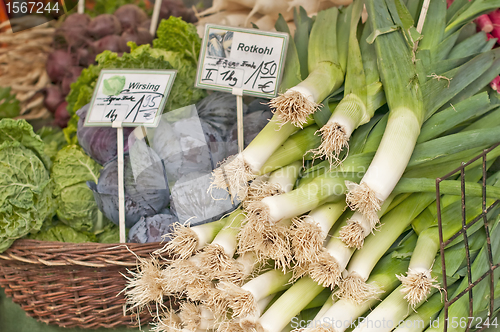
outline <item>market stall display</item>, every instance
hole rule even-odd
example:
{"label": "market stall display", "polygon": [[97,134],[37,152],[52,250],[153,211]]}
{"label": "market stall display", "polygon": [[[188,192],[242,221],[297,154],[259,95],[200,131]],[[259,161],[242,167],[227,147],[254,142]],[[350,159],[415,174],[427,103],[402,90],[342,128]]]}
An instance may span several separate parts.
{"label": "market stall display", "polygon": [[[284,330],[335,331],[465,331],[468,326],[499,326],[494,316],[499,310],[499,212],[500,100],[497,89],[500,65],[494,22],[500,1],[442,1],[357,0],[343,4],[277,2],[274,7],[253,1],[247,10],[235,1],[216,1],[211,8],[199,14],[199,26],[186,22],[182,14],[160,21],[155,37],[139,45],[139,27],[147,22],[147,13],[129,4],[93,18],[74,13],[54,35],[63,41],[48,57],[47,76],[66,88],[43,87],[46,107],[67,109],[65,129],[44,128],[37,130],[23,118],[13,119],[24,106],[15,85],[0,91],[0,161],[0,285],[27,313],[46,323],[86,328],[149,325],[152,331],[241,331],[280,332]],[[195,88],[200,50],[206,47],[217,60],[227,60],[232,39],[208,35],[204,41],[199,36],[205,16],[229,15],[234,8],[245,13],[243,27],[262,19],[273,23],[270,29],[290,34],[278,95],[263,99]],[[126,243],[119,243],[118,159],[116,127],[84,127],[99,76],[106,69],[177,69],[177,75],[157,127],[125,128],[123,138]],[[82,49],[104,38],[111,42],[85,59]],[[243,149],[238,149],[237,109],[243,116]],[[123,82],[113,81],[111,88],[125,89]],[[72,37],[81,26],[86,32],[80,38]],[[468,308],[464,294],[469,292],[472,306]]]}
{"label": "market stall display", "polygon": [[[0,114],[0,118],[9,117],[16,117],[20,116],[25,119],[33,119],[49,117],[49,113],[47,108],[44,104],[44,97],[37,93],[46,87],[50,81],[48,74],[45,69],[48,55],[52,50],[52,40],[55,29],[52,23],[47,23],[29,30],[25,30],[14,34],[12,30],[3,32],[0,35],[0,72],[1,77],[0,86],[4,88],[10,88],[20,102],[20,108],[15,113],[5,114]],[[7,21],[0,24],[0,31],[5,27],[9,26]]]}

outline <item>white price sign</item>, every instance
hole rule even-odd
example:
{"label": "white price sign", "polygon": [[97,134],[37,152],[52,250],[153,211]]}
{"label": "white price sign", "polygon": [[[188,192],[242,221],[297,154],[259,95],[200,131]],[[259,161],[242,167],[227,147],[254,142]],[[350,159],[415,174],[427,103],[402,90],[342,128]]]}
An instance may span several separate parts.
{"label": "white price sign", "polygon": [[234,88],[243,90],[243,94],[269,98],[276,97],[282,73],[282,69],[286,53],[288,41],[288,33],[268,32],[256,29],[245,29],[207,24],[203,40],[195,86],[201,88],[231,92]]}
{"label": "white price sign", "polygon": [[113,122],[121,122],[121,125],[126,127],[137,126],[157,127],[158,123],[163,110],[176,75],[176,70],[137,70],[131,69],[117,70],[102,70],[99,77],[93,96],[90,109],[85,121],[85,126],[112,126]]}

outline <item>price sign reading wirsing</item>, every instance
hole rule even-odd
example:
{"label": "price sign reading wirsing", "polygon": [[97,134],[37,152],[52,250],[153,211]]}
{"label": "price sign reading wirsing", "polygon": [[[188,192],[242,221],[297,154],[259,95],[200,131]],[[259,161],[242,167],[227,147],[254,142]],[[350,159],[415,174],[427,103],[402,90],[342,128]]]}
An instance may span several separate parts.
{"label": "price sign reading wirsing", "polygon": [[268,98],[276,97],[282,72],[288,41],[288,34],[262,31],[255,29],[245,29],[207,24],[205,30],[197,74],[196,87],[231,92],[233,88],[242,89],[244,94]]}
{"label": "price sign reading wirsing", "polygon": [[176,70],[148,70],[119,69],[115,70],[102,70],[94,91],[90,110],[85,120],[85,126],[112,126],[112,123],[116,121],[122,122],[122,126],[145,126],[156,127],[166,102],[169,93],[176,75]]}

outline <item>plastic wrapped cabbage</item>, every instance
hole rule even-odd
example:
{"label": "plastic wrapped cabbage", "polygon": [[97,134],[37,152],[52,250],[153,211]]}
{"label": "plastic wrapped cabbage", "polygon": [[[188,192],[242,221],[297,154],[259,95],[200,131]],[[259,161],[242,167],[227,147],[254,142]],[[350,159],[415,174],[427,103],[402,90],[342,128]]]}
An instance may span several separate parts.
{"label": "plastic wrapped cabbage", "polygon": [[157,128],[149,133],[148,136],[151,147],[159,156],[164,162],[169,184],[172,186],[177,180],[184,176],[194,172],[200,172],[204,173],[211,172],[217,165],[222,160],[228,156],[226,148],[227,144],[213,127],[198,117],[194,105],[186,107],[163,114]]}
{"label": "plastic wrapped cabbage", "polygon": [[[117,156],[117,129],[109,127],[84,127],[85,120],[90,104],[87,104],[77,111],[76,113],[79,117],[77,133],[78,142],[86,153],[99,164],[103,165]],[[127,127],[123,128],[124,140],[124,152],[128,151],[128,137],[134,128]]]}
{"label": "plastic wrapped cabbage", "polygon": [[202,120],[201,119],[201,124],[205,138],[206,144],[207,144],[210,157],[210,164],[212,169],[216,168],[219,165],[227,158],[231,155],[231,144],[225,141],[220,135],[219,131],[215,129],[212,125]]}
{"label": "plastic wrapped cabbage", "polygon": [[[168,205],[169,201],[169,190],[164,167],[161,160],[152,149],[148,148],[144,140],[132,138],[132,145],[130,146],[129,153],[124,156],[124,175],[125,197],[125,223],[126,227],[131,228],[142,216],[152,216],[156,214]],[[106,164],[102,170],[97,184],[91,180],[86,183],[93,192],[96,202],[99,208],[107,218],[117,224],[119,223],[118,193],[118,163],[116,158]]]}
{"label": "plastic wrapped cabbage", "polygon": [[222,189],[215,189],[209,192],[208,189],[211,183],[212,179],[211,173],[192,172],[179,179],[171,189],[171,210],[174,212],[181,223],[188,223],[191,225],[196,225],[206,223],[217,220],[224,215],[234,210],[239,202],[232,202],[228,192]]}
{"label": "plastic wrapped cabbage", "polygon": [[128,237],[128,242],[141,243],[157,242],[161,242],[164,240],[162,236],[169,233],[171,230],[170,226],[174,223],[178,221],[176,216],[171,213],[167,208],[159,214],[153,216],[147,217],[143,217],[129,230]]}
{"label": "plastic wrapped cabbage", "polygon": [[[230,135],[231,129],[237,120],[237,112],[236,97],[232,94],[221,92],[214,92],[201,100],[196,105],[196,110],[197,108],[199,118],[205,121],[218,131],[223,140],[227,140]],[[244,114],[247,110],[247,106],[243,105]]]}
{"label": "plastic wrapped cabbage", "polygon": [[33,131],[33,127],[24,120],[2,119],[0,123],[0,252],[4,251],[13,243],[15,239],[23,237],[28,234],[37,232],[41,227],[45,219],[51,218],[54,213],[54,203],[52,197],[52,186],[47,168],[51,159],[44,155],[44,143]]}

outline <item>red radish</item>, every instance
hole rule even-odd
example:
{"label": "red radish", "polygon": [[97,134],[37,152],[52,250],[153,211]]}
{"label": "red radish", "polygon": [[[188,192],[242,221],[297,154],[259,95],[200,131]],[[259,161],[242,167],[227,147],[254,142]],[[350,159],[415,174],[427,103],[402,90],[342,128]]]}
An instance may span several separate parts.
{"label": "red radish", "polygon": [[70,28],[75,28],[77,27],[82,28],[86,28],[89,23],[90,23],[91,19],[87,14],[83,14],[75,13],[66,17],[66,18],[63,23],[62,22],[61,28],[65,29]]}
{"label": "red radish", "polygon": [[167,19],[171,16],[178,17],[182,18],[185,22],[194,23],[198,20],[197,19],[192,9],[186,8],[182,0],[163,0],[160,11],[160,16],[159,14],[160,19]]}
{"label": "red radish", "polygon": [[495,38],[499,39],[500,37],[500,26],[495,26],[494,24],[493,32],[492,30],[491,35]]}
{"label": "red radish", "polygon": [[49,54],[46,64],[46,69],[49,76],[52,82],[58,83],[62,81],[64,77],[67,72],[75,63],[74,59],[71,54],[65,51],[61,50],[57,50]]}
{"label": "red radish", "polygon": [[149,19],[145,21],[140,24],[140,27],[145,29],[149,31],[151,23],[151,19]]}
{"label": "red radish", "polygon": [[116,35],[108,35],[94,42],[93,45],[97,53],[98,54],[106,50],[109,50],[113,52],[120,52],[121,50],[120,44],[121,38],[120,36]]}
{"label": "red radish", "polygon": [[62,128],[68,127],[67,126],[68,122],[70,118],[70,116],[67,110],[67,104],[69,104],[65,101],[59,105],[54,115],[55,120],[54,121],[56,125]]}
{"label": "red radish", "polygon": [[92,45],[90,45],[86,47],[82,47],[76,50],[76,56],[78,65],[85,67],[95,63],[95,59],[96,53]]}
{"label": "red radish", "polygon": [[122,33],[120,40],[120,46],[121,50],[125,52],[129,52],[130,48],[127,44],[127,42],[132,41],[138,45],[149,44],[152,42],[153,38],[149,32],[150,31],[140,27],[136,29],[128,29]]}
{"label": "red radish", "polygon": [[88,26],[87,29],[90,35],[96,39],[100,39],[106,36],[111,35],[116,35],[120,34],[122,30],[120,22],[116,16],[109,14],[101,14],[93,19]]}
{"label": "red radish", "polygon": [[493,29],[493,24],[490,18],[487,14],[484,14],[480,16],[473,22],[475,22],[478,30],[481,31],[481,30],[486,32],[487,33],[491,32]]}
{"label": "red radish", "polygon": [[68,28],[60,28],[55,31],[54,36],[54,47],[58,49],[66,49],[68,46],[74,50],[84,46],[88,43],[89,39],[89,35],[85,29],[80,27],[72,27]]}
{"label": "red radish", "polygon": [[120,7],[115,11],[114,16],[116,16],[120,22],[123,30],[129,29],[133,29],[139,26],[140,24],[148,19],[147,15],[142,9],[137,6],[133,4],[127,4]]}
{"label": "red radish", "polygon": [[492,37],[494,36],[489,33],[486,33],[487,40],[489,40],[494,38],[496,37]]}
{"label": "red radish", "polygon": [[69,94],[71,88],[70,85],[77,80],[80,75],[83,68],[81,67],[71,67],[64,77],[62,81],[61,88],[63,95],[65,95]]}
{"label": "red radish", "polygon": [[497,76],[494,80],[490,82],[490,87],[494,90],[498,92],[500,92],[499,90],[500,86],[500,76]]}
{"label": "red radish", "polygon": [[63,102],[64,102],[64,97],[59,86],[55,85],[50,85],[40,91],[45,94],[44,102],[44,106],[53,114],[54,114],[58,106]]}

